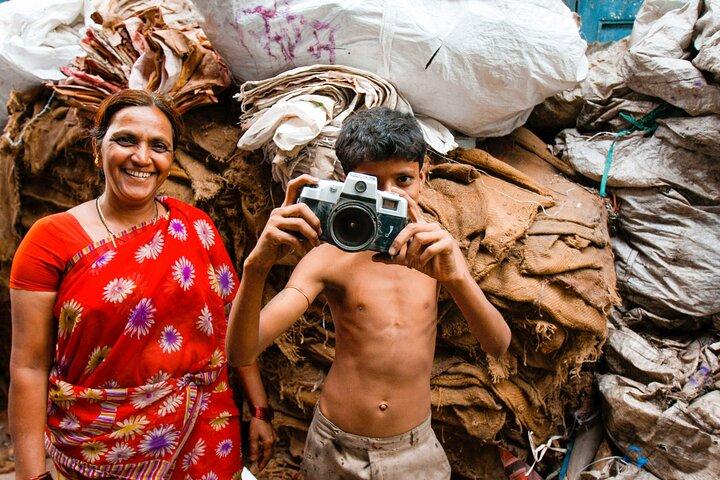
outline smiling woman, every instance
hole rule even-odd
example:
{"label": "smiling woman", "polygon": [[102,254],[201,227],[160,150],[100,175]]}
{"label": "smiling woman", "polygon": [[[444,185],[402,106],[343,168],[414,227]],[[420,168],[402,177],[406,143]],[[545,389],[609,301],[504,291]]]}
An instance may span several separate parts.
{"label": "smiling woman", "polygon": [[[212,221],[204,212],[174,199],[155,195],[169,174],[182,126],[179,116],[167,100],[147,91],[123,90],[105,100],[97,113],[93,135],[96,164],[104,173],[105,189],[98,198],[38,221],[28,232],[14,258],[10,280],[13,328],[11,368],[10,421],[15,448],[17,478],[37,478],[45,471],[45,447],[60,475],[70,479],[99,478],[234,478],[242,469],[239,414],[229,389],[224,349],[226,306],[233,300],[238,284],[235,270]],[[268,407],[256,365],[238,372],[249,402],[255,407]],[[266,417],[251,420],[250,440],[263,443],[262,467],[268,460],[276,437]],[[223,462],[211,462],[205,455],[222,456]]]}

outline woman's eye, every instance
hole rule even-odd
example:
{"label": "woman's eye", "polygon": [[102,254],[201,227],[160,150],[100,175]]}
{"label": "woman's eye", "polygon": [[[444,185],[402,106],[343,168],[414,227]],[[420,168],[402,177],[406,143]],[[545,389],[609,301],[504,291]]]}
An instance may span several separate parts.
{"label": "woman's eye", "polygon": [[169,149],[166,144],[160,143],[154,143],[152,147],[154,151],[155,151],[159,153],[164,153],[168,151]]}
{"label": "woman's eye", "polygon": [[115,142],[119,144],[119,145],[126,146],[134,145],[134,139],[133,139],[129,137],[117,137],[116,139],[115,137]]}

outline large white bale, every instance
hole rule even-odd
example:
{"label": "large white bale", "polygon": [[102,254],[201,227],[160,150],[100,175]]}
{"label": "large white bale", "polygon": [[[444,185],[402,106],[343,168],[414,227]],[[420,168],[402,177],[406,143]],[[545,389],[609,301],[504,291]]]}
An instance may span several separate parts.
{"label": "large white bale", "polygon": [[524,123],[533,107],[555,93],[575,86],[587,75],[586,42],[580,38],[575,17],[561,0],[277,0],[195,0],[196,8],[204,15],[203,29],[239,80],[262,80],[296,67],[317,64],[338,64],[368,70],[391,82],[410,103],[414,112],[434,118],[466,135],[482,137],[505,135]]}

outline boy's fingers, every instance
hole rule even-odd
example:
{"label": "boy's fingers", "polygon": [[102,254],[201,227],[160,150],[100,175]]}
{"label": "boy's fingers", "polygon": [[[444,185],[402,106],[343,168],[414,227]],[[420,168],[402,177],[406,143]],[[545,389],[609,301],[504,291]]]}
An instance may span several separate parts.
{"label": "boy's fingers", "polygon": [[293,204],[296,200],[298,196],[301,189],[306,185],[315,185],[318,183],[318,179],[308,174],[304,174],[290,181],[287,185],[285,197],[283,204],[283,206],[287,206]]}
{"label": "boy's fingers", "polygon": [[406,257],[410,262],[414,261],[417,255],[425,246],[438,241],[442,238],[442,233],[435,231],[428,231],[426,232],[419,232],[415,234],[409,244]]}
{"label": "boy's fingers", "polygon": [[307,204],[303,203],[294,204],[275,209],[273,213],[278,217],[289,218],[302,218],[314,229],[320,233],[321,222],[316,215]]}
{"label": "boy's fingers", "polygon": [[426,264],[434,257],[438,255],[443,251],[447,249],[452,247],[451,242],[443,240],[427,247],[420,256],[418,262],[419,264],[424,266]]}
{"label": "boy's fingers", "polygon": [[305,249],[301,242],[299,238],[292,234],[279,229],[277,229],[271,233],[270,238],[276,245],[284,245],[288,246],[297,252],[301,252]]}
{"label": "boy's fingers", "polygon": [[259,465],[259,471],[265,468],[271,458],[273,450],[273,446],[274,442],[270,439],[268,439],[263,442],[263,450],[262,457],[261,461]]}
{"label": "boy's fingers", "polygon": [[277,222],[276,227],[280,230],[286,232],[296,232],[303,237],[299,240],[307,239],[312,245],[316,246],[320,244],[318,232],[309,225],[303,218],[291,217],[287,217]]}
{"label": "boy's fingers", "polygon": [[394,255],[399,252],[403,245],[405,245],[417,232],[433,230],[433,224],[423,223],[410,223],[402,230],[400,232],[394,240],[389,249],[389,254]]}

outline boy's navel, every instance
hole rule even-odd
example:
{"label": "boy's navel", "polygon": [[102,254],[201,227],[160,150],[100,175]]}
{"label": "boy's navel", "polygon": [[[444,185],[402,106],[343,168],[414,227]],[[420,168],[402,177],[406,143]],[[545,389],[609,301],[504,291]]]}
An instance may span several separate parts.
{"label": "boy's navel", "polygon": [[386,411],[388,407],[388,404],[384,402],[379,404],[379,409],[382,411]]}

